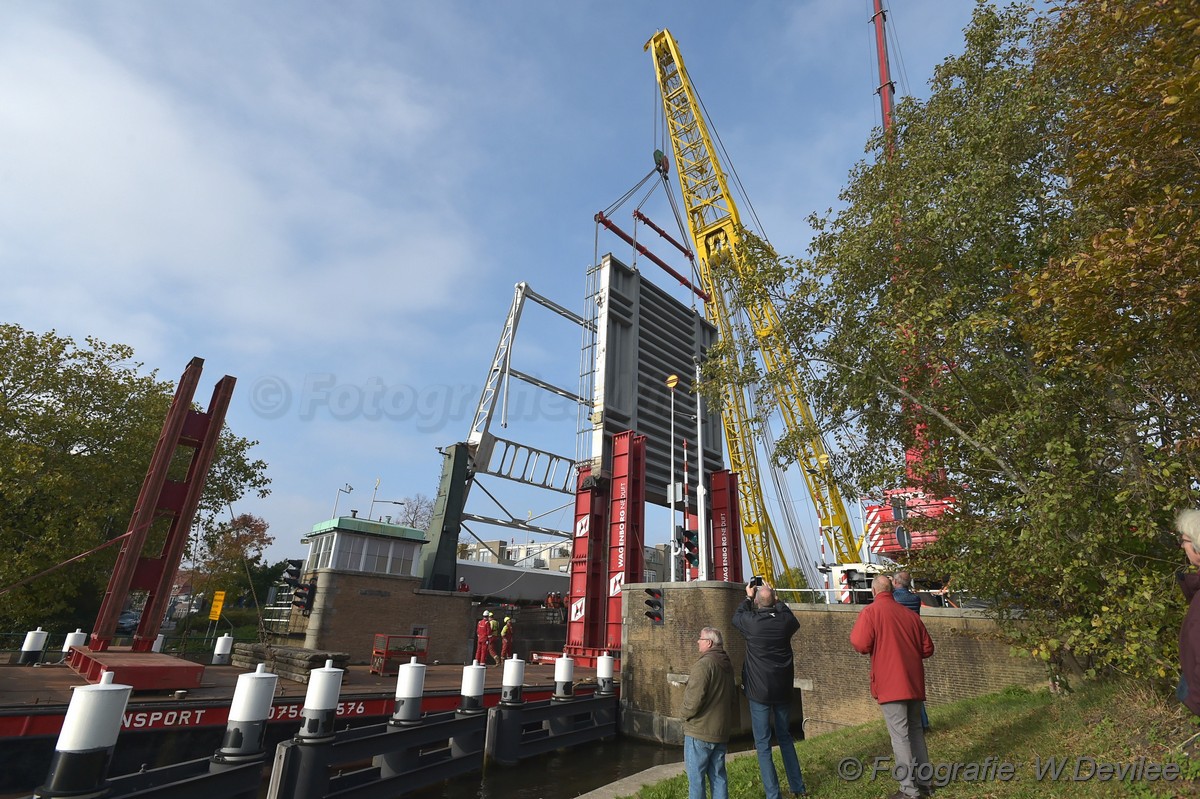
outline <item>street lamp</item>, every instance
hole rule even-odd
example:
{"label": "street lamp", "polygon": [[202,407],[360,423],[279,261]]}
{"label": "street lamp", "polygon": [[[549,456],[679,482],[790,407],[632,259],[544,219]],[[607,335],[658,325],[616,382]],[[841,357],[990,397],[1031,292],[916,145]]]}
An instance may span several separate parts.
{"label": "street lamp", "polygon": [[353,487],[347,483],[343,488],[339,488],[335,496],[335,504],[333,509],[332,518],[337,519],[337,507],[340,500],[340,495],[343,493],[349,494],[353,491]]}
{"label": "street lamp", "polygon": [[369,519],[373,519],[372,513],[374,504],[391,504],[401,506],[407,505],[405,501],[376,500],[373,499],[369,510],[368,517]]}

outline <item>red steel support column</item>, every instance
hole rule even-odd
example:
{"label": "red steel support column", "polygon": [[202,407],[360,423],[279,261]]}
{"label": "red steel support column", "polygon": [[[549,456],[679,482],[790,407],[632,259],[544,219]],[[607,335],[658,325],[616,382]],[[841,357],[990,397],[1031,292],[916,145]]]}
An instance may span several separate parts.
{"label": "red steel support column", "polygon": [[[710,479],[711,517],[712,523],[713,579],[728,582],[743,583],[742,567],[741,534],[736,474],[727,469],[711,473]],[[774,576],[763,576],[773,580]]]}
{"label": "red steel support column", "polygon": [[610,500],[606,633],[604,647],[610,650],[620,650],[623,619],[622,610],[622,587],[627,582],[640,582],[644,569],[643,539],[645,488],[645,438],[628,431],[613,436],[612,446],[612,475]]}
{"label": "red steel support column", "polygon": [[575,510],[575,523],[570,570],[568,606],[568,623],[566,645],[571,648],[597,648],[601,642],[605,609],[602,593],[606,492],[600,478],[592,476],[591,467],[583,466],[578,471]]}

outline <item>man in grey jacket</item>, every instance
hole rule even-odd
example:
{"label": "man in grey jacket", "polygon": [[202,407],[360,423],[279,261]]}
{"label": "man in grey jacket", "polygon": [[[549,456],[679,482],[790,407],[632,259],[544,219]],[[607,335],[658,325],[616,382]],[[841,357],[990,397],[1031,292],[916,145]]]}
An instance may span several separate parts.
{"label": "man in grey jacket", "polygon": [[697,644],[701,656],[692,667],[685,690],[681,715],[683,719],[685,765],[689,783],[689,799],[705,799],[705,779],[711,787],[712,799],[729,799],[725,760],[727,748],[737,709],[737,702],[732,663],[723,648],[723,637],[720,631],[706,626],[700,633]]}

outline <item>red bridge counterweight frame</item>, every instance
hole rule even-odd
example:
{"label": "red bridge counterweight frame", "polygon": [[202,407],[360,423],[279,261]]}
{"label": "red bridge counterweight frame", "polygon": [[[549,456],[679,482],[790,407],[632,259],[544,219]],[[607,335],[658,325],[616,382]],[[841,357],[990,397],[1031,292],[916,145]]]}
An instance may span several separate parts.
{"label": "red bridge counterweight frame", "polygon": [[[117,620],[130,590],[147,590],[148,596],[131,648],[138,652],[150,652],[157,637],[158,628],[167,608],[172,586],[213,459],[236,380],[228,374],[216,384],[207,413],[192,409],[192,399],[203,368],[203,359],[193,357],[179,382],[134,509],[127,533],[100,608],[89,645],[91,652],[107,651],[115,632]],[[156,557],[144,554],[150,529],[159,519],[170,519],[170,524],[161,550]],[[172,461],[181,446],[194,449],[183,481],[170,480],[168,474]]]}

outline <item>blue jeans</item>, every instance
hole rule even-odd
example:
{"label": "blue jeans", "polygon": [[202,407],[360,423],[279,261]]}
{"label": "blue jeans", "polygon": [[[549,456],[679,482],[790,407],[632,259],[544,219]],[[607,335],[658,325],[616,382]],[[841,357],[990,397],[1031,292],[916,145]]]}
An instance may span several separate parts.
{"label": "blue jeans", "polygon": [[806,790],[794,743],[789,731],[789,704],[766,704],[749,700],[752,729],[766,799],[781,799],[780,785],[772,757],[771,742],[771,727],[773,723],[790,790],[798,795]]}
{"label": "blue jeans", "polygon": [[728,799],[728,786],[725,760],[728,744],[707,742],[685,735],[684,742],[685,766],[689,784],[689,799],[705,799],[705,778],[711,786],[712,799]]}

